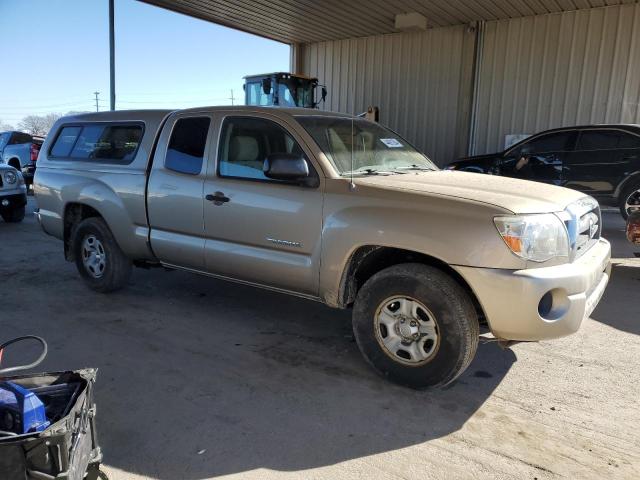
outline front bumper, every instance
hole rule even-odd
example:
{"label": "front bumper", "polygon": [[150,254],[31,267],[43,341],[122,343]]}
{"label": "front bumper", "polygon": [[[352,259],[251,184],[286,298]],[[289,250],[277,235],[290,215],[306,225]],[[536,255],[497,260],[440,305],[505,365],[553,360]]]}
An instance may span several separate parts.
{"label": "front bumper", "polygon": [[[574,262],[557,266],[514,271],[510,270],[464,267],[454,267],[469,284],[481,304],[492,332],[498,339],[519,341],[535,341],[566,336],[578,330],[583,320],[591,314],[602,297],[610,276],[611,268],[610,260],[611,250],[608,240],[600,239],[597,243]],[[542,317],[538,310],[540,302],[547,292],[553,292],[553,308]]]}
{"label": "front bumper", "polygon": [[27,196],[25,192],[20,193],[7,195],[0,190],[0,211],[5,211],[10,210],[21,207],[27,204]]}

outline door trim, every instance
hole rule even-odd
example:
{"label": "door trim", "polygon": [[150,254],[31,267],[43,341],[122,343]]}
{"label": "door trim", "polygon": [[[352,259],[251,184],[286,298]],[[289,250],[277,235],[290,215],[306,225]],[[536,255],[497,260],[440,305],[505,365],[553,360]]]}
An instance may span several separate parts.
{"label": "door trim", "polygon": [[258,288],[297,297],[322,303],[324,303],[319,297],[311,295],[280,288],[258,283],[243,280],[199,270],[180,266],[164,262],[159,262],[163,267],[171,269],[180,270],[213,278],[230,282]]}

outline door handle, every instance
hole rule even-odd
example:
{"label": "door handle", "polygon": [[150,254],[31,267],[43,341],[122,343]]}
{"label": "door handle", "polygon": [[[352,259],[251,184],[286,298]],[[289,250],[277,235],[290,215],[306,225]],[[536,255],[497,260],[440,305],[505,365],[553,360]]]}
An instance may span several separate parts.
{"label": "door handle", "polygon": [[212,202],[216,205],[221,205],[230,201],[230,198],[226,196],[221,192],[216,192],[213,194],[206,194],[205,199]]}

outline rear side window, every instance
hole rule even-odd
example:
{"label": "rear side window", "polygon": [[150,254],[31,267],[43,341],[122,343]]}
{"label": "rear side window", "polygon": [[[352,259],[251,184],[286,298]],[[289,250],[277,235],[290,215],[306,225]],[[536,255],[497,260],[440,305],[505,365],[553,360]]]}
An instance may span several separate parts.
{"label": "rear side window", "polygon": [[619,148],[640,148],[640,136],[627,133],[622,133],[620,139]]}
{"label": "rear side window", "polygon": [[95,124],[81,125],[63,127],[56,139],[50,151],[50,156],[54,158],[59,157],[74,160],[94,160],[103,163],[115,163],[128,164],[134,159],[143,134],[143,129],[141,125]]}
{"label": "rear side window", "polygon": [[76,126],[66,127],[62,128],[55,141],[55,142],[50,151],[50,155],[53,157],[67,157],[69,156],[82,129],[82,127]]}
{"label": "rear side window", "polygon": [[31,135],[25,133],[19,132],[17,132],[13,134],[9,143],[10,145],[19,144],[29,143],[33,140],[32,139]]}
{"label": "rear side window", "polygon": [[581,133],[578,143],[577,150],[581,151],[614,149],[618,147],[619,141],[621,136],[621,132],[610,130],[588,130]]}
{"label": "rear side window", "polygon": [[165,160],[165,168],[181,173],[195,175],[201,173],[210,122],[210,118],[206,117],[180,118],[175,124],[171,136]]}

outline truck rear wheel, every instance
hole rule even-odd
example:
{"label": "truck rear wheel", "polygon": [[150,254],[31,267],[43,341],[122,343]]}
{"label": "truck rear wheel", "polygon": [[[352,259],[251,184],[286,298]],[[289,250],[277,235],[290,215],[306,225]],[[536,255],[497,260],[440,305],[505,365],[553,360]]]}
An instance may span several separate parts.
{"label": "truck rear wheel", "polygon": [[77,268],[85,283],[93,290],[103,293],[111,292],[122,288],[126,285],[132,270],[132,263],[123,253],[105,222],[101,218],[93,217],[84,220],[77,225],[72,234],[72,247]]}
{"label": "truck rear wheel", "polygon": [[25,206],[18,207],[7,211],[2,211],[1,215],[4,221],[8,223],[18,223],[22,221],[25,217]]}
{"label": "truck rear wheel", "polygon": [[420,264],[400,264],[383,270],[371,277],[359,291],[353,310],[353,329],[358,346],[366,359],[380,374],[397,383],[414,388],[443,386],[455,380],[470,364],[475,354],[479,340],[479,323],[473,303],[466,291],[451,277],[437,268]]}

